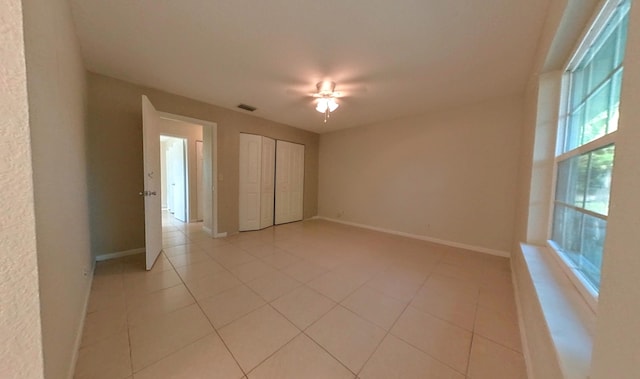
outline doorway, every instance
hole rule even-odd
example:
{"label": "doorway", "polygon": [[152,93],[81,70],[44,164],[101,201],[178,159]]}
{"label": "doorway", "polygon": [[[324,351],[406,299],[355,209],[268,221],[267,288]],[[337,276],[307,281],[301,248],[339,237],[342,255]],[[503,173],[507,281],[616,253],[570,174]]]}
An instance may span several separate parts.
{"label": "doorway", "polygon": [[161,125],[160,129],[162,135],[181,139],[185,141],[184,148],[186,180],[186,215],[184,219],[179,217],[174,218],[191,224],[200,223],[201,229],[213,237],[222,237],[217,230],[217,191],[214,185],[217,174],[217,147],[215,142],[217,138],[217,125],[211,122],[159,111]]}
{"label": "doorway", "polygon": [[[144,191],[139,194],[145,198],[145,225],[146,267],[149,271],[155,262],[163,247],[162,218],[162,206],[161,195],[163,191],[161,184],[162,180],[160,138],[160,124],[165,120],[179,121],[202,126],[202,140],[202,223],[198,227],[211,237],[224,237],[227,233],[218,233],[217,213],[218,209],[217,189],[214,184],[217,176],[217,123],[195,119],[189,117],[157,111],[147,97],[142,95],[143,127]],[[188,211],[184,218],[188,220]],[[197,215],[197,211],[190,214]],[[197,199],[197,194],[192,197]],[[194,167],[193,172],[198,171]],[[194,143],[194,153],[196,148]]]}
{"label": "doorway", "polygon": [[188,161],[187,152],[187,139],[174,137],[160,134],[161,152],[161,167],[162,189],[162,207],[174,218],[184,223],[188,222],[189,218],[189,184],[190,180],[187,165]]}

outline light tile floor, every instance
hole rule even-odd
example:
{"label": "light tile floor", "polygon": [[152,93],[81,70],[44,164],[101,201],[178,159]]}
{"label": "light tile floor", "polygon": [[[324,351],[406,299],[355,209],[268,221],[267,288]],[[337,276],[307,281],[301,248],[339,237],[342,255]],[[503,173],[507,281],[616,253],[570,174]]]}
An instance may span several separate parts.
{"label": "light tile floor", "polygon": [[226,378],[292,378],[427,379],[431,378],[512,379],[526,378],[519,334],[508,260],[463,250],[317,220],[278,226],[255,232],[247,232],[222,239],[210,239],[201,229],[201,224],[182,224],[165,216],[163,237],[165,249],[151,271],[145,271],[143,254],[97,263],[75,377],[99,379]]}

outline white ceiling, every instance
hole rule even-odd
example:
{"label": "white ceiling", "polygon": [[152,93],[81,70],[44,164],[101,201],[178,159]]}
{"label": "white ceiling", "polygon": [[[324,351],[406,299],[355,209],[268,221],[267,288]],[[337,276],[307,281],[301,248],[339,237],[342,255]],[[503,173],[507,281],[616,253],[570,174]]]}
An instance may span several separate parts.
{"label": "white ceiling", "polygon": [[[333,130],[419,114],[435,108],[468,103],[486,98],[523,92],[532,67],[549,0],[271,0],[265,1],[227,0],[70,0],[87,69],[91,71],[236,110],[240,102],[259,108],[252,115],[320,133]],[[315,90],[315,84],[324,78],[337,82],[336,90],[349,96],[339,100],[340,107],[324,125],[322,115],[314,110],[313,99],[304,95]]]}

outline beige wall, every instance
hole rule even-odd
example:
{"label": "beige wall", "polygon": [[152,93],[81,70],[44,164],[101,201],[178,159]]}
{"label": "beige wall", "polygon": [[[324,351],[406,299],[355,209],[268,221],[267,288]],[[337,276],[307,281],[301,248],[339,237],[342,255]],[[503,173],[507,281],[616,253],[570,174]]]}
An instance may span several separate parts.
{"label": "beige wall", "polygon": [[71,374],[79,340],[90,284],[90,275],[84,276],[83,271],[90,273],[94,261],[90,251],[85,131],[86,109],[86,76],[68,2],[64,0],[24,0],[26,59],[32,153],[39,276],[45,378],[66,378]]}
{"label": "beige wall", "polygon": [[[189,215],[190,221],[197,221],[197,191],[202,190],[197,188],[196,161],[196,141],[203,141],[203,126],[192,124],[186,122],[161,118],[159,126],[160,134],[169,136],[182,138],[186,139],[187,144],[186,149],[188,177],[188,187]],[[167,204],[164,201],[164,192],[163,195],[163,206]],[[165,179],[163,176],[163,184]]]}
{"label": "beige wall", "polygon": [[0,355],[0,377],[34,379],[43,378],[42,336],[41,331],[37,257],[35,234],[35,216],[33,202],[33,189],[28,107],[23,29],[23,16],[20,0],[0,0],[0,61],[2,65],[0,92],[0,203],[0,275]]}
{"label": "beige wall", "polygon": [[445,110],[424,115],[325,134],[321,135],[320,152],[320,185],[319,212],[321,216],[493,250],[509,252],[513,243],[520,133],[523,117],[523,103],[520,97],[514,96],[490,100],[482,103]]}
{"label": "beige wall", "polygon": [[93,247],[97,254],[119,252],[144,246],[144,214],[143,203],[138,193],[142,188],[141,94],[147,95],[157,110],[217,123],[218,129],[218,176],[217,180],[219,212],[218,217],[218,232],[234,233],[238,231],[239,132],[244,132],[264,135],[273,138],[305,144],[305,168],[304,217],[308,218],[317,214],[318,169],[318,135],[295,128],[164,92],[146,88],[100,75],[89,73],[89,123],[91,207],[92,239]]}

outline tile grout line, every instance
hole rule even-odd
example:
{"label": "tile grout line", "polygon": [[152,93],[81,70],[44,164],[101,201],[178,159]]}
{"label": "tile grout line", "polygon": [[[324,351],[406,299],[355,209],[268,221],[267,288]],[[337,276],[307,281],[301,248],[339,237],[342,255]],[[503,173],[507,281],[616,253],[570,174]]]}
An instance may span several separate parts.
{"label": "tile grout line", "polygon": [[[411,299],[407,303],[403,309],[398,315],[394,321],[385,332],[385,334],[379,342],[376,347],[364,363],[360,369],[356,374],[358,378],[362,371],[366,366],[378,350],[393,328],[397,323],[400,318],[405,312],[409,307],[416,295],[419,291],[424,285],[431,275],[431,273],[425,277],[420,286],[415,290],[413,295]],[[380,292],[375,289],[372,290]]]}
{"label": "tile grout line", "polygon": [[129,347],[129,354],[131,374],[130,376],[133,377],[135,372],[134,373],[133,360],[133,352],[131,340],[131,328],[129,322],[129,317],[127,297],[125,293],[126,291],[124,284],[124,266],[123,271],[120,275],[122,275],[123,287],[123,295],[124,299],[123,300],[125,304],[125,317],[127,325],[127,336]]}
{"label": "tile grout line", "polygon": [[[178,275],[181,281],[194,300],[196,304],[202,313],[205,317],[212,328],[214,333],[216,334],[223,345],[227,351],[231,356],[238,367],[242,373],[243,377],[247,377],[247,374],[237,359],[233,354],[224,340],[215,327],[209,319],[203,309],[199,301],[193,294],[189,288],[186,284],[183,278],[179,275]],[[168,262],[176,271],[175,267],[171,261]],[[195,341],[186,346],[192,345]]]}
{"label": "tile grout line", "polygon": [[[314,321],[303,329],[300,328],[287,318],[287,316],[282,313],[276,308],[269,303],[270,306],[278,313],[297,328],[301,332],[297,335],[303,334],[335,360],[344,367],[350,372],[357,376],[357,374],[344,364],[341,360],[336,357],[308,334],[307,335],[306,331],[315,324],[321,319],[340,305],[340,304],[334,301],[335,304],[326,312],[324,313]],[[313,288],[307,287],[309,289],[321,295],[327,297],[320,293]],[[286,344],[276,351],[276,352],[282,349]],[[329,298],[332,302],[334,300]],[[261,365],[264,361],[260,363]]]}
{"label": "tile grout line", "polygon": [[[407,311],[405,310],[410,307],[415,297],[419,291],[434,274],[431,272],[424,280],[422,284],[419,288],[414,294],[413,298],[409,302],[401,314],[396,320],[390,329],[388,333],[397,338],[401,340],[421,352],[425,354],[432,359],[448,367],[454,371],[463,375],[466,377],[466,374],[462,373],[448,364],[436,358],[424,351],[420,348],[407,341],[401,337],[394,335],[391,331],[403,313]],[[440,320],[460,329],[462,329],[468,332],[469,331],[449,321],[443,319],[439,317],[428,312],[424,312],[416,308],[416,311],[429,315]],[[436,265],[440,264],[443,258],[443,255],[436,261]],[[472,329],[471,334],[471,340],[473,342],[474,332]],[[472,343],[470,343],[469,350],[469,360],[471,351]],[[467,362],[467,372],[469,367],[469,362]],[[475,326],[475,315],[474,317],[474,328]],[[476,308],[477,306],[477,300],[476,302]]]}
{"label": "tile grout line", "polygon": [[[157,363],[171,355],[176,353],[213,333],[209,333],[182,347],[177,350],[172,352],[157,359],[136,371],[134,371],[133,364],[133,359],[132,355],[133,351],[131,344],[131,339],[130,332],[133,327],[129,323],[129,318],[128,305],[125,305],[125,309],[127,321],[127,332],[129,337],[130,357],[131,355],[132,376],[149,367]],[[166,315],[170,314],[188,307],[192,305],[197,304],[197,302],[182,279],[182,277],[178,274],[173,265],[168,259],[163,251],[160,253],[166,256],[165,257],[180,280],[182,284],[176,284],[176,285],[147,293],[146,295],[152,294],[168,289],[176,287],[183,284],[186,290],[189,291],[190,295],[194,300],[194,303],[184,306],[175,309],[170,312],[166,313]],[[170,270],[160,271],[161,272],[169,271]]]}
{"label": "tile grout line", "polygon": [[468,362],[466,372],[465,374],[468,378],[470,374],[471,364],[471,358],[473,346],[475,339],[475,333],[472,333],[469,351],[468,356]]}
{"label": "tile grout line", "polygon": [[[281,350],[298,336],[302,333],[309,338],[324,350],[326,350],[303,331],[307,329],[325,315],[340,304],[334,301],[335,305],[315,321],[304,329],[300,329],[294,322],[272,305],[272,303],[302,287],[305,287],[323,296],[327,297],[316,290],[308,286],[304,283],[292,277],[279,269],[275,269],[280,273],[300,283],[300,285],[285,293],[269,301],[265,299],[251,287],[243,283],[248,288],[258,296],[265,301],[265,304],[244,315],[237,318],[227,324],[228,325],[249,314],[265,306],[269,306],[273,310],[280,315],[297,329],[298,329],[299,333],[276,350],[271,354],[261,361],[246,374],[247,376],[263,363]],[[328,354],[338,361],[341,365],[345,366],[341,361],[336,358],[327,351]],[[332,301],[334,299],[328,298]],[[352,371],[347,368],[351,373]]]}

